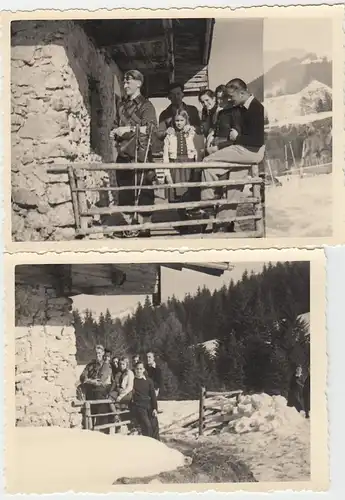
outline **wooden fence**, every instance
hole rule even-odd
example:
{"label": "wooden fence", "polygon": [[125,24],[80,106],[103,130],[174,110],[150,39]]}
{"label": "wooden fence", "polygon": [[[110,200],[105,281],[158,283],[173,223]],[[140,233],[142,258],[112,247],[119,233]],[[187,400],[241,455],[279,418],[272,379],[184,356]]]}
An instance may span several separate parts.
{"label": "wooden fence", "polygon": [[[255,164],[240,164],[195,162],[193,163],[155,163],[129,164],[117,163],[95,164],[81,164],[77,163],[53,166],[48,169],[48,173],[67,173],[69,179],[77,236],[82,237],[92,234],[112,234],[147,230],[168,231],[176,231],[182,227],[199,227],[212,226],[212,233],[217,226],[235,222],[243,223],[251,222],[255,229],[248,231],[235,233],[231,233],[231,237],[264,237],[265,221],[262,194],[263,179],[259,175],[259,166]],[[86,192],[108,193],[134,190],[136,200],[143,190],[165,191],[178,188],[198,188],[222,188],[223,193],[220,199],[209,201],[189,201],[174,203],[169,202],[163,203],[159,202],[152,205],[118,206],[96,207],[88,207]],[[208,182],[181,182],[147,185],[142,183],[144,171],[158,169],[193,169],[226,168],[233,171],[247,169],[247,176],[234,180],[230,179]],[[134,186],[86,187],[84,180],[84,171],[92,172],[99,171],[115,172],[121,170],[135,170],[136,181]],[[138,214],[155,214],[174,210],[187,209],[200,209],[211,208],[211,215],[207,219],[183,220],[156,222],[136,222]],[[252,196],[242,197],[235,202],[228,198],[232,187],[243,188],[249,184],[252,188]],[[111,216],[119,216],[124,221],[119,224],[95,226],[92,221],[95,216]],[[228,209],[237,210],[242,204],[251,205],[252,209],[249,215],[235,215],[227,216],[224,212],[220,218],[219,213]],[[133,221],[128,222],[129,214]]]}
{"label": "wooden fence", "polygon": [[207,405],[207,398],[221,397],[229,399],[236,397],[236,405],[238,405],[240,396],[243,392],[242,390],[238,390],[223,392],[219,392],[207,391],[205,387],[201,387],[200,391],[199,404],[199,436],[203,435],[208,431],[207,426],[210,425],[210,421],[214,415],[222,412],[222,404],[214,401]]}
{"label": "wooden fence", "polygon": [[[80,407],[83,418],[83,428],[87,430],[102,431],[109,429],[109,434],[114,434],[117,429],[132,423],[131,419],[129,418],[130,412],[127,406],[115,404],[113,400],[109,399],[104,399],[100,400],[92,400],[78,401],[73,403],[73,407]],[[105,404],[109,405],[109,411],[104,413],[94,413],[93,406]],[[97,423],[97,419],[103,418],[105,417],[112,417],[113,422],[106,422],[101,424]],[[121,415],[126,415],[128,418],[121,420]],[[110,409],[112,404],[115,410]]]}

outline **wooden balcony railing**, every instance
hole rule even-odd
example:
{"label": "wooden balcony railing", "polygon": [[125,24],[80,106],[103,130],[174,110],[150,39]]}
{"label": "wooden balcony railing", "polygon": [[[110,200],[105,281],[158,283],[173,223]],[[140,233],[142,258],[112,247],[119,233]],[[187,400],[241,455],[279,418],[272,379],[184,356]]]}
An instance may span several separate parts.
{"label": "wooden balcony railing", "polygon": [[[170,232],[182,227],[211,226],[211,233],[218,226],[234,222],[244,225],[250,223],[252,227],[235,233],[231,233],[231,237],[263,237],[265,229],[264,207],[262,189],[264,181],[259,175],[259,168],[257,164],[238,164],[202,162],[191,163],[142,163],[138,164],[108,163],[93,164],[77,163],[49,167],[48,173],[67,173],[69,180],[76,227],[76,235],[80,237],[93,234],[115,234],[147,230],[153,230]],[[86,193],[90,192],[109,193],[133,190],[137,201],[142,190],[160,192],[178,188],[209,188],[222,188],[223,196],[219,199],[208,201],[199,201],[169,202],[156,195],[154,205],[141,205],[137,204],[129,206],[112,205],[100,207],[96,206],[88,207]],[[146,185],[142,185],[142,172],[149,170],[176,169],[204,169],[225,168],[231,170],[247,170],[247,175],[242,178],[234,180],[228,179],[210,182],[180,182]],[[90,172],[100,171],[115,172],[121,170],[133,170],[137,172],[135,186],[114,186],[86,187],[84,179],[85,171]],[[187,210],[204,209],[208,208],[208,218],[204,218],[189,220],[157,220],[158,215],[163,218],[162,214],[182,209]],[[228,198],[232,187],[243,187],[247,185],[251,186],[251,196],[243,197],[235,202]],[[119,216],[120,222],[113,225],[103,224],[99,227],[93,223],[94,216]],[[153,214],[150,222],[139,222],[137,214]],[[241,207],[246,206],[247,210],[241,214]],[[232,210],[231,215],[226,215],[227,208]]]}

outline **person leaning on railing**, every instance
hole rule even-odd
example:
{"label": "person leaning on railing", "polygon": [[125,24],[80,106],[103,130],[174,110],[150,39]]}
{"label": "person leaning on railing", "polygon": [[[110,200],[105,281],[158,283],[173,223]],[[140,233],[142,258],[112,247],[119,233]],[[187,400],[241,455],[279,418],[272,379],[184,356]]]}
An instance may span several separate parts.
{"label": "person leaning on railing", "polygon": [[[123,86],[124,86],[125,97],[118,104],[115,111],[114,127],[110,135],[116,142],[117,156],[116,163],[141,163],[152,160],[151,154],[152,150],[152,138],[156,132],[157,128],[157,122],[155,109],[152,103],[141,94],[141,90],[144,80],[142,73],[136,70],[130,70],[125,73]],[[136,201],[141,205],[154,205],[154,191],[143,188],[145,185],[151,185],[155,176],[154,171],[138,171],[136,176],[134,170],[118,170],[116,174],[117,182],[118,186],[134,186],[136,178],[138,185],[143,184],[138,200],[136,200],[135,190],[131,189],[119,191],[118,204],[121,206],[134,206]],[[151,213],[141,213],[143,222],[149,222],[151,218]],[[149,236],[150,232],[146,231],[139,234],[142,236]]]}
{"label": "person leaning on railing", "polygon": [[[249,165],[260,163],[263,159],[265,150],[264,139],[264,107],[249,91],[246,84],[243,80],[237,78],[227,82],[226,87],[230,103],[239,109],[241,114],[241,131],[237,130],[234,127],[230,129],[227,141],[222,141],[211,144],[208,150],[208,156],[204,158],[203,162],[220,162]],[[240,180],[247,176],[247,169],[232,169],[229,165],[229,168],[225,167],[215,168],[204,168],[202,174],[202,181],[209,182],[221,180]],[[230,186],[227,191],[227,198],[230,203],[235,204],[239,202],[244,186]],[[204,187],[201,192],[201,200],[213,200],[217,199],[217,189],[210,187]],[[235,208],[232,212],[235,219],[236,213]],[[219,117],[225,112],[224,108]]]}
{"label": "person leaning on railing", "polygon": [[[112,374],[110,364],[107,360],[104,359],[105,350],[102,345],[97,345],[95,349],[96,353],[96,358],[86,365],[80,377],[80,380],[86,400],[101,400],[106,398],[108,392]],[[95,415],[105,413],[108,411],[108,404],[98,404],[92,405],[92,413]],[[105,423],[106,419],[103,417],[96,417],[96,424],[100,424]]]}
{"label": "person leaning on railing", "polygon": [[134,376],[133,371],[129,369],[129,360],[126,356],[119,359],[119,370],[116,374],[114,379],[109,389],[106,397],[112,401],[109,405],[110,411],[114,414],[109,417],[108,422],[114,422],[116,419],[116,404],[120,404],[129,405],[132,399],[133,384],[134,380]]}

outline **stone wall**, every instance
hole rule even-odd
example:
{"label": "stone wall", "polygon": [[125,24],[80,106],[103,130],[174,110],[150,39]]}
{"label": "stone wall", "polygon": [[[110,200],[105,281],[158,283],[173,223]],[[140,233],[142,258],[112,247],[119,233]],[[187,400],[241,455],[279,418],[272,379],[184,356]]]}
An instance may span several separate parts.
{"label": "stone wall", "polygon": [[54,291],[41,286],[35,287],[16,285],[16,326],[15,331],[16,339],[15,348],[16,352],[15,375],[16,410],[16,425],[23,426],[45,426],[55,425],[63,427],[73,427],[81,425],[80,413],[72,407],[72,402],[76,397],[77,371],[76,354],[76,342],[74,330],[72,325],[71,300],[67,298],[56,297]]}
{"label": "stone wall", "polygon": [[[75,234],[75,223],[67,174],[47,174],[47,167],[57,163],[112,161],[113,151],[109,135],[112,126],[114,113],[114,93],[120,94],[120,71],[104,50],[97,49],[86,35],[82,28],[74,21],[12,21],[11,78],[12,114],[12,232],[14,241],[29,241],[72,239]],[[99,185],[106,174],[93,175],[85,174],[86,186]],[[89,197],[90,204],[96,201],[99,194],[95,193]],[[91,95],[91,85],[99,90]]]}

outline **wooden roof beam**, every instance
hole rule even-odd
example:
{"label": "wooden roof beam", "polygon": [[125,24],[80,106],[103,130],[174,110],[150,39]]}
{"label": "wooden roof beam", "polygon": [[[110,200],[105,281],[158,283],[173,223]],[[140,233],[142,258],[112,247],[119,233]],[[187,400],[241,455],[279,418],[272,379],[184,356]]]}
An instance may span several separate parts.
{"label": "wooden roof beam", "polygon": [[211,18],[206,20],[205,43],[204,46],[203,57],[202,62],[205,66],[208,65],[210,54],[212,41],[214,24],[214,20],[215,19]]}
{"label": "wooden roof beam", "polygon": [[158,36],[151,36],[147,37],[147,38],[143,37],[139,39],[130,39],[124,40],[120,42],[112,44],[107,46],[110,50],[115,49],[117,49],[129,44],[138,45],[149,43],[161,42],[165,41],[165,37],[164,35],[160,35]]}
{"label": "wooden roof beam", "polygon": [[175,63],[174,40],[174,36],[172,19],[162,19],[163,27],[165,35],[165,39],[167,48],[167,58],[168,62],[169,80],[170,83],[175,80]]}

